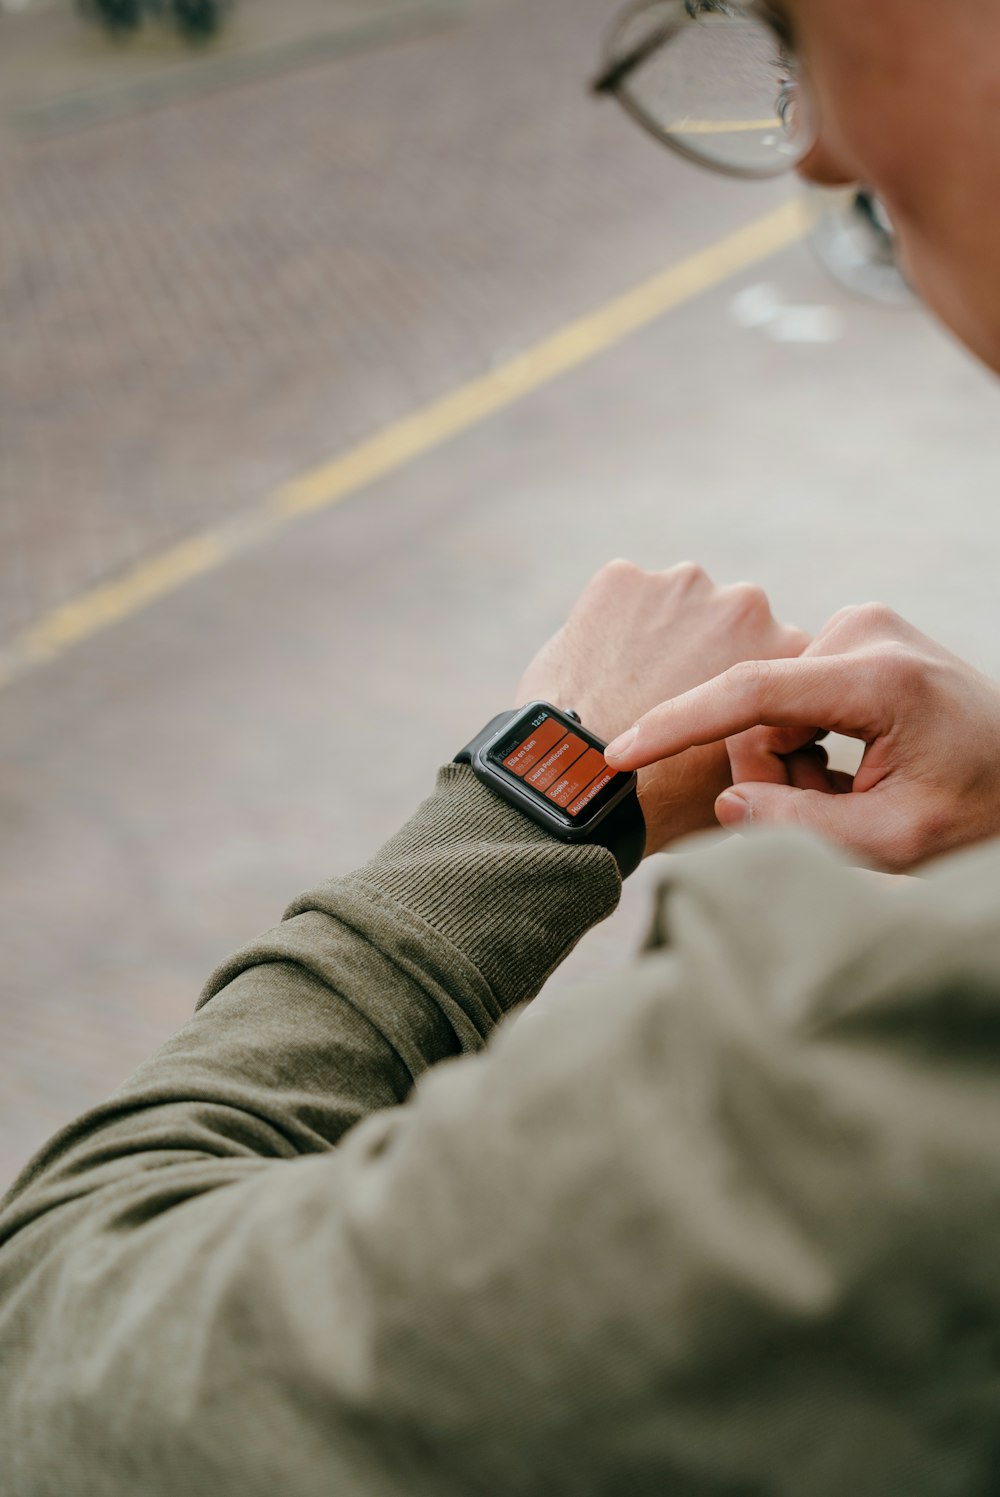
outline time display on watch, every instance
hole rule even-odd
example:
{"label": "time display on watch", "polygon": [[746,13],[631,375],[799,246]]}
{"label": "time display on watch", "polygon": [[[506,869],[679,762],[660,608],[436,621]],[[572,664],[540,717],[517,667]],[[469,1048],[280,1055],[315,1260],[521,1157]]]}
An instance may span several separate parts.
{"label": "time display on watch", "polygon": [[486,757],[491,765],[516,778],[524,788],[565,814],[575,826],[590,822],[613,800],[632,777],[610,769],[604,758],[602,745],[575,722],[564,720],[546,708],[540,707],[529,716],[520,718],[490,749]]}

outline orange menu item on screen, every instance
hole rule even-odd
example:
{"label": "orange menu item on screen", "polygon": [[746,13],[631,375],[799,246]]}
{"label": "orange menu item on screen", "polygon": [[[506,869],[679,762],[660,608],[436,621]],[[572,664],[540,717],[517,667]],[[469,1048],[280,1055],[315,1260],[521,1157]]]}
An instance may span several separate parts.
{"label": "orange menu item on screen", "polygon": [[551,718],[547,718],[544,723],[507,756],[503,761],[505,767],[518,776],[523,778],[534,766],[567,732],[563,725]]}
{"label": "orange menu item on screen", "polygon": [[589,748],[564,774],[553,783],[545,793],[548,798],[561,807],[565,808],[583,792],[607,767],[603,756],[597,749]]}
{"label": "orange menu item on screen", "polygon": [[548,718],[503,760],[504,766],[572,815],[578,815],[615,777],[617,772],[608,767],[602,753],[553,718]]}
{"label": "orange menu item on screen", "polygon": [[572,733],[565,733],[553,749],[541,759],[527,775],[526,779],[534,788],[544,791],[577,760],[587,751],[588,746],[584,740]]}
{"label": "orange menu item on screen", "polygon": [[567,807],[569,814],[576,816],[615,778],[617,772],[609,768],[589,785],[585,791]]}

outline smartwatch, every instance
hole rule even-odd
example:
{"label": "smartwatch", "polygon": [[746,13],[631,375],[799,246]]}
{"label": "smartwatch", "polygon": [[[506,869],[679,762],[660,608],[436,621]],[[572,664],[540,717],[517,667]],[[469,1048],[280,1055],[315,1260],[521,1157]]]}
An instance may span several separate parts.
{"label": "smartwatch", "polygon": [[566,843],[604,845],[614,856],[624,879],[639,866],[645,849],[646,828],[637,793],[637,775],[613,770],[604,759],[604,743],[583,727],[577,714],[540,701],[495,717],[454,759],[470,765],[480,782],[553,836]]}

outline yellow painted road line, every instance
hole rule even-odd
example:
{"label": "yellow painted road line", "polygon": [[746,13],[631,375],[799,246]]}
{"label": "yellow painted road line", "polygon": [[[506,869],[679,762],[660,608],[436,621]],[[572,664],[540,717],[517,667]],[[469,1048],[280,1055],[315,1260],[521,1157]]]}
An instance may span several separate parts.
{"label": "yellow painted road line", "polygon": [[0,688],[75,645],[209,573],[302,515],[328,508],[482,422],[550,382],[612,348],[633,333],[799,239],[804,231],[804,218],[795,200],[688,258],[563,329],[492,371],[359,443],[330,462],[280,487],[247,514],[184,542],[59,607],[9,641],[0,652]]}
{"label": "yellow painted road line", "polygon": [[804,230],[799,203],[792,202],[648,281],[598,311],[566,327],[522,355],[428,407],[395,424],[326,465],[283,487],[268,501],[284,515],[300,514],[330,505],[505,408],[541,386],[614,346],[632,333],[797,239]]}
{"label": "yellow painted road line", "polygon": [[44,619],[24,632],[20,640],[27,654],[37,662],[52,658],[93,633],[135,613],[147,604],[205,573],[214,570],[225,556],[215,536],[209,533],[181,544],[135,567],[121,578],[95,588],[77,599],[56,608]]}
{"label": "yellow painted road line", "polygon": [[775,117],[763,119],[726,121],[722,120],[693,120],[687,119],[674,122],[667,127],[667,134],[700,134],[704,135],[758,132],[769,130],[784,130],[783,121]]}

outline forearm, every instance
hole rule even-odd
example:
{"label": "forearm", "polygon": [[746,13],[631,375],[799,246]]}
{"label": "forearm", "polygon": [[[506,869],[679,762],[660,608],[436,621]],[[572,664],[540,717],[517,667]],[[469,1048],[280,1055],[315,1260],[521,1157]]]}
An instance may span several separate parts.
{"label": "forearm", "polygon": [[449,765],[413,819],[363,868],[297,899],[281,924],[229,960],[209,982],[195,1017],[112,1097],[55,1138],[19,1180],[0,1223],[0,1243],[33,1211],[25,1195],[64,1187],[78,1198],[91,1154],[101,1160],[101,1179],[119,1152],[121,1170],[135,1172],[147,1153],[159,1168],[170,1154],[278,1158],[328,1149],[363,1115],[404,1100],[420,1073],[443,1058],[478,1050],[505,1012],[533,995],[590,925],[612,912],[621,889],[612,857],[602,849],[560,846],[482,788],[467,769]]}
{"label": "forearm", "polygon": [[[612,911],[621,888],[614,860],[604,849],[563,847],[490,795],[467,769],[449,766],[416,816],[363,868],[296,900],[283,923],[234,957],[211,979],[194,1018],[111,1097],[57,1136],[20,1177],[0,1214],[0,1430],[22,1442],[48,1387],[72,1388],[91,1354],[112,1359],[111,1384],[119,1391],[128,1372],[112,1350],[138,1302],[156,1319],[164,1296],[212,1267],[259,1196],[278,1201],[297,1179],[277,1165],[330,1152],[361,1118],[405,1101],[421,1074],[443,1059],[478,1051],[507,1010],[531,996],[589,926]],[[92,1292],[78,1296],[79,1278],[93,1272]]]}

